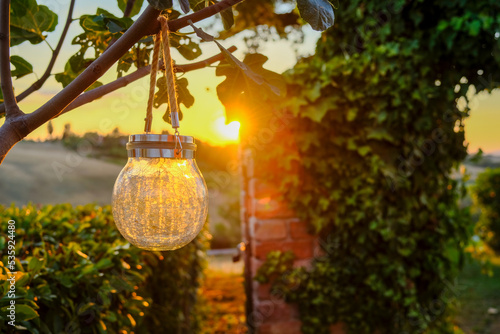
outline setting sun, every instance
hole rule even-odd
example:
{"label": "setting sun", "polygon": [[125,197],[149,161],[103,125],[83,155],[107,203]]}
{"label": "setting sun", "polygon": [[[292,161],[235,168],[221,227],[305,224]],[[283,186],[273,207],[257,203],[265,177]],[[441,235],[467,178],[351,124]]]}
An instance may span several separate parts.
{"label": "setting sun", "polygon": [[215,121],[215,125],[217,132],[221,134],[227,141],[238,141],[239,137],[240,122],[236,121],[234,121],[228,124],[225,124],[225,117],[220,117]]}

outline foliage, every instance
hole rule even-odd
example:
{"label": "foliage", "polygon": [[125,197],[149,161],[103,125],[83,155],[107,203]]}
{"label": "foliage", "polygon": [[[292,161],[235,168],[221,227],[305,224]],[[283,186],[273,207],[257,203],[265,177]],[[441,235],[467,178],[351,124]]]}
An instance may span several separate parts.
{"label": "foliage", "polygon": [[[123,17],[119,17],[102,8],[98,8],[94,15],[85,14],[80,17],[79,22],[83,32],[72,39],[72,44],[81,46],[79,50],[67,60],[63,72],[55,73],[55,79],[65,88],[94,61],[132,25],[133,21],[130,17],[138,14],[143,1],[135,1],[129,11],[125,0],[117,0],[118,6],[123,13]],[[252,3],[250,7],[245,5],[238,11],[242,23],[236,23],[232,6],[220,12],[220,16],[224,29],[228,30],[237,25],[234,30],[220,38],[226,38],[249,28],[256,29],[262,25],[275,26],[281,38],[286,36],[285,28],[291,26],[297,29],[299,16],[292,11],[285,14],[276,14],[276,11],[283,11],[280,0],[259,0],[258,4]],[[47,36],[43,33],[54,31],[59,17],[47,7],[37,4],[36,0],[14,0],[11,9],[11,45],[17,45],[29,40],[33,45],[44,41]],[[333,26],[334,14],[332,5],[326,0],[298,0],[299,11],[305,21],[310,22],[314,29],[321,30]],[[153,48],[153,38],[147,35],[119,59],[117,67],[117,76],[120,77],[134,67],[139,68],[149,65],[151,52]],[[263,92],[269,88],[265,77],[257,76],[229,53],[219,42],[215,41],[224,53],[229,63],[221,75],[236,76],[243,74],[245,78],[255,82]],[[170,36],[170,43],[186,60],[194,60],[202,54],[199,42],[192,38],[189,33],[172,32]],[[216,0],[177,0],[183,12],[197,11],[220,2]],[[179,18],[181,13],[173,9],[173,0],[148,0],[150,5],[166,14],[170,20]],[[19,78],[33,72],[32,65],[21,57],[15,56],[10,59],[15,69],[12,76]],[[178,79],[180,100],[187,108],[194,103],[194,99],[189,92],[187,78]],[[157,108],[165,102],[165,85],[160,77],[155,107]],[[266,13],[266,20],[262,20],[262,15],[254,15],[254,5],[260,6],[259,11]],[[89,90],[101,86],[101,82],[97,81],[87,89]],[[222,93],[221,100],[227,101],[228,97]],[[244,91],[255,90],[255,87],[246,87]],[[170,121],[167,113],[163,118],[166,122]],[[251,12],[249,17],[244,11]],[[257,20],[249,24],[250,19]],[[230,83],[228,78],[224,84]],[[279,76],[273,72],[274,77]],[[0,91],[0,101],[2,96]]]}
{"label": "foliage", "polygon": [[476,228],[478,234],[486,243],[486,244],[498,254],[500,254],[500,168],[492,169],[488,168],[476,178],[476,184],[472,187],[472,191],[478,206],[481,210],[481,216]]}
{"label": "foliage", "polygon": [[[67,204],[39,207],[31,205],[21,208],[13,207],[0,207],[0,274],[2,278],[0,288],[0,332],[13,333],[25,328],[32,333],[60,333],[64,332],[99,333],[117,333],[134,331],[140,333],[153,333],[196,332],[198,325],[196,298],[200,275],[204,262],[202,253],[207,243],[203,233],[194,241],[182,249],[172,252],[146,252],[132,246],[122,238],[113,223],[110,207],[98,207],[91,205],[72,207]],[[8,223],[11,219],[15,221],[16,321],[17,331],[7,324],[6,309],[11,300],[6,294],[9,284],[6,280],[10,271],[7,267]]]}
{"label": "foliage", "polygon": [[[322,255],[316,257],[311,269],[300,268],[274,279],[274,286],[286,286],[292,276],[295,289],[285,289],[286,300],[299,304],[304,333],[327,333],[329,324],[343,322],[351,333],[419,333],[433,328],[448,333],[445,315],[448,304],[442,297],[462,260],[462,250],[468,239],[468,209],[458,208],[457,201],[466,189],[449,175],[466,156],[463,121],[469,111],[466,93],[472,85],[478,91],[496,88],[493,75],[500,73],[500,57],[497,33],[500,29],[500,3],[489,0],[470,2],[460,0],[445,2],[399,1],[352,1],[341,5],[342,24],[323,33],[314,56],[301,60],[286,76],[288,85],[286,101],[280,105],[272,104],[261,112],[255,132],[246,138],[247,146],[256,150],[257,166],[278,184],[297,214],[319,232]],[[263,150],[258,145],[259,129],[272,130],[275,140]],[[277,123],[271,109],[280,110],[281,125]],[[272,274],[268,273],[262,279],[272,280]]]}

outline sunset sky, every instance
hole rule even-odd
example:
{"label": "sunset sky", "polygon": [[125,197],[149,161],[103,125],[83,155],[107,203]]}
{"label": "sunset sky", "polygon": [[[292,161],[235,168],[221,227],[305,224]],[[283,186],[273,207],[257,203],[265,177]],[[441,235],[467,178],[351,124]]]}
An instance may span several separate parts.
{"label": "sunset sky", "polygon": [[[116,92],[70,112],[53,121],[56,135],[61,135],[65,123],[71,123],[73,131],[80,134],[89,131],[107,133],[118,127],[124,134],[141,133],[143,129],[150,78],[146,77]],[[237,132],[238,124],[225,125],[224,109],[216,97],[215,88],[225,77],[215,77],[215,68],[207,68],[184,75],[189,81],[190,90],[195,99],[194,106],[184,111],[184,117],[180,130],[182,135],[191,135],[215,145],[221,145],[237,141]],[[470,146],[469,152],[474,152],[480,147],[486,152],[500,152],[500,135],[498,129],[500,122],[500,93],[497,91],[490,95],[482,94],[476,97],[471,116],[466,122],[466,136]],[[280,73],[293,66],[296,60],[296,53],[288,42],[263,42],[261,52],[270,58],[264,67]],[[52,53],[44,42],[34,46],[26,42],[12,49],[12,54],[22,56],[33,64],[36,75],[41,76]],[[26,112],[32,112],[62,88],[51,76],[42,89],[20,102],[21,109]],[[67,13],[67,1],[57,0],[41,0],[37,3],[46,5],[59,16],[59,24],[54,33],[49,34],[48,41],[55,48]],[[71,45],[71,39],[82,31],[77,21],[73,21],[63,48],[55,67],[53,73],[61,72],[67,59],[78,50],[79,46]],[[116,1],[107,1],[104,6],[102,1],[91,0],[85,2],[77,1],[74,14],[75,18],[83,14],[93,14],[99,4],[105,9],[120,17],[121,12],[116,5]],[[308,55],[314,52],[314,46],[319,34],[306,27],[306,38],[304,44],[300,46],[300,55]],[[154,111],[153,132],[160,132],[165,129],[170,130],[170,126],[161,119],[166,109],[162,108]],[[20,93],[37,78],[33,73],[19,80],[14,81],[15,90]],[[240,49],[234,54],[242,60],[244,47],[243,42],[235,37],[221,42],[227,48],[234,44]],[[219,52],[215,45],[202,45],[203,54],[196,61],[209,57]],[[28,138],[33,139],[44,139],[47,135],[47,127],[43,126],[32,133]],[[114,67],[100,80],[105,83],[111,81],[117,76]],[[179,64],[187,62],[174,51],[173,57]],[[336,24],[341,24],[341,19],[337,19]]]}

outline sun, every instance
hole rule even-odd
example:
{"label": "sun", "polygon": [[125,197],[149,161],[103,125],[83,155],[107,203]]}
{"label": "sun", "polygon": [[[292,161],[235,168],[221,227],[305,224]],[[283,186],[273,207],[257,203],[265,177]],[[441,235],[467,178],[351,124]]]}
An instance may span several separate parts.
{"label": "sun", "polygon": [[236,121],[230,122],[229,124],[225,124],[225,117],[220,117],[215,121],[215,125],[218,132],[225,140],[230,141],[238,141],[239,138],[240,122]]}

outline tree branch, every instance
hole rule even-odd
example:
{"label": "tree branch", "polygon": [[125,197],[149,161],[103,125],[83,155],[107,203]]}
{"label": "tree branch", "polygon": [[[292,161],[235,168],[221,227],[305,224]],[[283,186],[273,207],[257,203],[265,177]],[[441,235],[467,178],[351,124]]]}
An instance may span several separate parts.
{"label": "tree branch", "polygon": [[[142,67],[132,73],[117,79],[109,83],[79,95],[71,104],[66,107],[60,115],[91,102],[119,89],[122,88],[135,81],[150,74],[151,65]],[[201,61],[189,64],[175,65],[174,72],[179,73],[183,73],[203,68],[223,59],[224,59],[224,55],[220,53],[216,55]],[[237,50],[236,46],[231,46],[228,50],[229,52],[233,52]],[[164,63],[160,62],[160,67],[162,67]]]}
{"label": "tree branch", "polygon": [[[74,8],[75,0],[71,0],[65,25],[57,45],[55,49],[53,50],[51,58],[47,67],[45,71],[41,77],[28,88],[16,97],[17,102],[21,101],[34,92],[40,89],[46,81],[50,76],[56,60],[58,56],[61,49],[69,28],[72,21],[72,16]],[[0,104],[0,116],[5,112],[5,104]]]}
{"label": "tree branch", "polygon": [[[23,138],[40,126],[62,113],[64,109],[86,89],[90,86],[100,77],[136,43],[146,35],[153,35],[161,28],[157,18],[161,13],[149,5],[133,25],[109,48],[66,87],[35,111],[30,114],[25,115],[18,109],[13,92],[10,97],[10,101],[20,113],[16,118],[10,121],[7,119],[0,129],[0,165],[10,149]],[[169,22],[170,31],[176,31],[188,25],[188,21],[197,22],[213,15],[244,0],[223,0],[197,12]],[[11,77],[6,78],[5,73],[11,74],[8,56],[9,50],[4,46],[9,44],[8,31],[8,19],[3,19],[0,25],[0,38],[4,38],[0,43],[0,57],[1,63],[2,89],[4,85],[12,91]],[[9,0],[1,0],[0,16],[8,15],[9,6],[4,4]],[[7,28],[6,33],[2,34],[5,24]],[[7,56],[7,63],[5,59],[5,51]]]}
{"label": "tree branch", "polygon": [[6,116],[14,116],[17,114],[21,113],[17,105],[16,99],[13,90],[12,79],[10,65],[10,0],[2,0],[0,6],[0,72],[1,86],[6,108]]}

